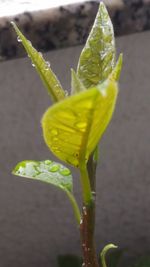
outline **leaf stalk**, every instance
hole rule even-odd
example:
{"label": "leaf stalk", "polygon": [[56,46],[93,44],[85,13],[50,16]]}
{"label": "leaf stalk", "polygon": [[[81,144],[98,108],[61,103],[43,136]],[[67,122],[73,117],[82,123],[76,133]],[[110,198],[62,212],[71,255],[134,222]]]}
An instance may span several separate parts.
{"label": "leaf stalk", "polygon": [[83,204],[88,206],[88,205],[90,206],[92,202],[92,193],[90,183],[89,177],[86,164],[85,162],[81,162],[79,165],[80,173],[80,178],[82,190]]}
{"label": "leaf stalk", "polygon": [[80,225],[81,217],[81,216],[80,212],[79,207],[76,200],[74,196],[69,190],[65,189],[64,191],[65,191],[69,199],[72,206],[75,217],[77,224],[78,225]]}

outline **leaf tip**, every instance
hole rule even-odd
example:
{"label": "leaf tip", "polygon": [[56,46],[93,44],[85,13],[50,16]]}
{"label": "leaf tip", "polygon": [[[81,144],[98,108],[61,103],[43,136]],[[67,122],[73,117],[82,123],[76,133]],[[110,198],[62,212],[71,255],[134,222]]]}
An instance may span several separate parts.
{"label": "leaf tip", "polygon": [[122,66],[123,60],[123,53],[120,53],[119,57],[118,62],[120,62],[121,67]]}
{"label": "leaf tip", "polygon": [[100,1],[100,3],[99,7],[100,11],[103,10],[107,12],[107,9],[105,3],[102,1]]}

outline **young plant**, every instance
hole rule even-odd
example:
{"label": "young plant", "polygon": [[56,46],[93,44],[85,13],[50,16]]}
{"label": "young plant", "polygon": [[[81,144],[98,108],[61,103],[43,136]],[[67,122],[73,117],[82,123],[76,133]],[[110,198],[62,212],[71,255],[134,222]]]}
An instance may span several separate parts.
{"label": "young plant", "polygon": [[71,94],[66,96],[65,92],[57,78],[49,66],[48,62],[44,60],[42,54],[37,52],[33,47],[30,41],[28,41],[15,24],[11,22],[18,36],[18,41],[22,42],[23,45],[32,61],[32,63],[39,74],[54,104],[47,109],[43,116],[41,121],[44,139],[48,147],[51,151],[58,159],[79,169],[82,192],[82,196],[83,206],[80,212],[77,202],[73,193],[73,182],[71,172],[68,168],[59,163],[50,160],[36,161],[27,160],[20,163],[13,169],[13,174],[24,177],[42,181],[56,186],[66,192],[72,205],[80,234],[84,267],[96,267],[101,266],[106,267],[105,256],[108,249],[116,247],[113,244],[107,245],[101,253],[101,263],[98,262],[98,258],[96,252],[94,237],[95,223],[95,204],[96,188],[95,184],[96,176],[96,169],[98,161],[98,145],[112,117],[114,110],[118,93],[118,86],[117,82],[120,75],[122,63],[122,55],[120,55],[117,64],[115,60],[115,44],[113,27],[105,6],[101,1],[95,21],[84,48],[81,53],[76,71],[71,70]]}

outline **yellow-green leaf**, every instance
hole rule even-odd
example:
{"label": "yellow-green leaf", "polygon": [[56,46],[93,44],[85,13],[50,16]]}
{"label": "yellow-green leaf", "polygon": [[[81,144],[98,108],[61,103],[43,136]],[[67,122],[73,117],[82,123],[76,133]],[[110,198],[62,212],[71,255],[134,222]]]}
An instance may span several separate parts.
{"label": "yellow-green leaf", "polygon": [[55,185],[56,186],[66,191],[68,189],[71,193],[73,187],[72,180],[72,176],[70,170],[62,165],[62,164],[49,160],[41,161],[36,161],[26,160],[17,164],[12,173],[15,175],[19,176],[36,180],[40,180],[40,181]]}
{"label": "yellow-green leaf", "polygon": [[61,100],[65,98],[65,93],[59,81],[54,73],[50,67],[50,66],[49,62],[46,62],[43,57],[41,53],[40,53],[32,46],[31,42],[27,40],[25,36],[23,35],[14,22],[12,22],[12,24],[18,36],[18,41],[21,42],[25,49],[29,57],[31,58],[32,64],[36,69],[48,92],[54,102],[60,101]]}
{"label": "yellow-green leaf", "polygon": [[71,95],[78,93],[82,91],[86,90],[86,89],[83,84],[80,80],[78,76],[74,70],[72,68],[71,71]]}
{"label": "yellow-green leaf", "polygon": [[115,67],[110,75],[110,77],[109,78],[115,81],[118,81],[120,77],[122,66],[123,59],[123,55],[121,54],[120,53],[119,58],[117,62]]}
{"label": "yellow-green leaf", "polygon": [[42,119],[42,123],[44,139],[46,143],[50,149],[58,158],[75,166],[79,167],[79,162],[87,160],[89,156],[96,146],[98,142],[105,130],[112,116],[116,100],[118,89],[116,83],[108,80],[102,84],[98,85],[98,86],[77,94],[69,97],[59,103],[55,104],[46,111]]}
{"label": "yellow-green leaf", "polygon": [[109,16],[106,8],[103,2],[101,2],[94,24],[91,31],[84,48],[83,49],[80,56],[77,71],[78,76],[86,88],[94,86],[108,78],[109,75],[112,71],[114,67],[115,63],[115,44],[113,26]]}

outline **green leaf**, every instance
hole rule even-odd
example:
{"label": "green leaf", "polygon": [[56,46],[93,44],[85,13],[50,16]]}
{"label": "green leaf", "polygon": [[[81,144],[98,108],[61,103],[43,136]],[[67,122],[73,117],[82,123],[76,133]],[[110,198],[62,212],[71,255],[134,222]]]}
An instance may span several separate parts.
{"label": "green leaf", "polygon": [[120,76],[121,72],[123,59],[123,55],[121,53],[115,67],[110,75],[110,79],[112,79],[114,81],[119,81]]}
{"label": "green leaf", "polygon": [[65,98],[65,93],[60,83],[55,75],[51,69],[48,62],[45,61],[41,53],[37,52],[37,50],[32,46],[31,42],[27,40],[25,36],[23,35],[14,22],[11,22],[18,36],[18,41],[21,42],[29,56],[31,58],[32,64],[36,69],[39,75],[44,84],[47,89],[48,93],[51,97],[54,102],[60,101],[61,100]]}
{"label": "green leaf", "polygon": [[72,176],[70,170],[62,165],[62,164],[49,160],[41,161],[36,161],[26,160],[17,164],[12,173],[15,175],[41,181],[44,182],[54,185],[66,191],[67,190],[72,193],[73,184],[72,186]]}
{"label": "green leaf", "polygon": [[82,91],[86,90],[86,89],[82,83],[73,69],[71,69],[71,95],[78,93]]}
{"label": "green leaf", "polygon": [[105,5],[101,2],[94,24],[91,31],[84,48],[83,49],[80,56],[77,71],[79,78],[82,82],[86,88],[92,87],[103,81],[108,78],[114,67],[115,63],[115,48],[114,33],[112,24]]}
{"label": "green leaf", "polygon": [[102,84],[73,96],[71,96],[49,108],[45,113],[42,119],[42,124],[44,139],[47,145],[54,154],[60,159],[77,167],[79,166],[79,162],[82,162],[88,159],[89,156],[96,146],[98,142],[105,130],[111,118],[113,113],[117,95],[118,91],[117,84],[114,82],[107,80]]}

